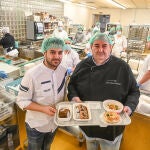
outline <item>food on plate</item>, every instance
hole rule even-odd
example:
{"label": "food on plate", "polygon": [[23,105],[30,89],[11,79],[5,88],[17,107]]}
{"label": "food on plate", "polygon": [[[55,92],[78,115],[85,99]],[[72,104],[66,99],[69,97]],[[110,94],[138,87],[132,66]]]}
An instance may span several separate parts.
{"label": "food on plate", "polygon": [[103,106],[106,111],[111,111],[119,113],[123,110],[123,104],[121,102],[114,100],[106,100],[103,102]]}
{"label": "food on plate", "polygon": [[87,107],[84,105],[80,104],[76,106],[75,105],[76,117],[78,119],[89,119],[89,115]]}
{"label": "food on plate", "polygon": [[67,108],[60,108],[59,111],[58,115],[60,119],[61,118],[68,118],[70,115],[70,110]]}
{"label": "food on plate", "polygon": [[110,103],[107,105],[109,109],[114,110],[119,110],[120,109],[118,105],[111,103]]}
{"label": "food on plate", "polygon": [[104,116],[103,116],[105,121],[108,123],[118,123],[121,119],[120,115],[118,113],[110,111],[106,111],[104,114]]}

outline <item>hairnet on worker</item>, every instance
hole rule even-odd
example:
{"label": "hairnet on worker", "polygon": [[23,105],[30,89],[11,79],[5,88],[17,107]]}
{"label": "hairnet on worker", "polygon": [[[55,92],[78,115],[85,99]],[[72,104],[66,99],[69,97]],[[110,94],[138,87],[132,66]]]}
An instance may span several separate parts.
{"label": "hairnet on worker", "polygon": [[50,37],[52,38],[48,38],[43,41],[42,45],[41,50],[43,53],[50,49],[55,48],[59,48],[63,50],[64,48],[64,41],[62,39],[54,37]]}
{"label": "hairnet on worker", "polygon": [[2,27],[2,33],[4,34],[9,33],[9,27]]}
{"label": "hairnet on worker", "polygon": [[117,26],[116,29],[116,31],[119,31],[117,30],[122,31],[122,27],[121,26]]}
{"label": "hairnet on worker", "polygon": [[64,39],[65,44],[71,44],[73,41],[69,38],[65,38],[67,39]]}
{"label": "hairnet on worker", "polygon": [[89,42],[91,46],[94,42],[94,41],[99,40],[105,41],[106,42],[110,44],[111,45],[113,45],[113,42],[109,36],[103,33],[97,32],[99,33],[97,33],[91,38]]}
{"label": "hairnet on worker", "polygon": [[63,50],[67,51],[71,51],[71,46],[67,44],[65,44]]}

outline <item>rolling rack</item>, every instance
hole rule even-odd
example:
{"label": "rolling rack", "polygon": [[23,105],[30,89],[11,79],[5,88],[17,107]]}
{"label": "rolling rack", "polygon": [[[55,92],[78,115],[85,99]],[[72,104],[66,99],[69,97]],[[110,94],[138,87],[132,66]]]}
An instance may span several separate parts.
{"label": "rolling rack", "polygon": [[148,25],[129,25],[128,39],[127,44],[127,61],[128,63],[131,58],[132,58],[136,59],[140,61],[142,57],[141,53],[142,54],[144,52],[147,40],[147,38],[150,26]]}

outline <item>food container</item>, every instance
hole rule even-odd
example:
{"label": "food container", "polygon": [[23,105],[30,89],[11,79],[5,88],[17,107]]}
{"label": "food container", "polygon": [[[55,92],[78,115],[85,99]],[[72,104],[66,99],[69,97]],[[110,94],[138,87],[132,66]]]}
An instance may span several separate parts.
{"label": "food container", "polygon": [[79,121],[84,121],[91,120],[91,112],[88,104],[86,103],[74,103],[73,106],[73,119]]}
{"label": "food container", "polygon": [[0,104],[0,121],[4,121],[3,120],[8,118],[9,117],[13,114],[13,106],[15,101],[15,97],[13,96],[9,93],[3,90],[0,90],[0,101],[1,99]]}
{"label": "food container", "polygon": [[57,110],[57,117],[59,121],[69,121],[71,119],[72,115],[72,107],[69,103],[68,105],[60,105]]}

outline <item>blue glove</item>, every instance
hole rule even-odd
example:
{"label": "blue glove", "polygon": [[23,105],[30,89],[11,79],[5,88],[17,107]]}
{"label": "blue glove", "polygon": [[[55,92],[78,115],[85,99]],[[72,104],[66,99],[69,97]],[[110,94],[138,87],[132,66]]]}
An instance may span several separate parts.
{"label": "blue glove", "polygon": [[137,87],[141,87],[141,84],[139,83],[137,83]]}
{"label": "blue glove", "polygon": [[8,77],[8,76],[4,71],[0,71],[0,77],[3,78],[3,79]]}
{"label": "blue glove", "polygon": [[90,53],[91,52],[87,53],[87,57],[91,57],[93,55]]}
{"label": "blue glove", "polygon": [[70,68],[67,69],[67,74],[70,75],[71,75],[72,71],[72,69]]}

